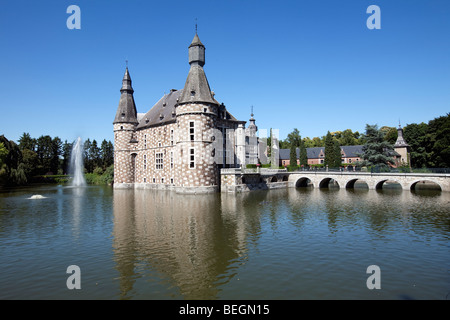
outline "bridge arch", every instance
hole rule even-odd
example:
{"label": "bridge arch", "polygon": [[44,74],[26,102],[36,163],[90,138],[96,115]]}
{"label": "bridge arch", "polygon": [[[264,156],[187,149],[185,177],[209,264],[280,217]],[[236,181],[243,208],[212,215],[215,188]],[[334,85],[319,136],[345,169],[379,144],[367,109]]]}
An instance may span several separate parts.
{"label": "bridge arch", "polygon": [[348,181],[347,182],[345,185],[345,188],[348,189],[354,189],[355,187],[356,182],[363,183],[364,183],[367,188],[369,188],[369,184],[365,180],[357,178],[356,178]]}
{"label": "bridge arch", "polygon": [[385,185],[385,183],[398,184],[402,189],[403,187],[402,183],[396,180],[392,179],[382,179],[384,180],[377,181],[375,184],[375,189],[379,190],[383,189],[383,185]]}
{"label": "bridge arch", "polygon": [[300,177],[300,178],[296,180],[295,184],[294,184],[296,188],[299,187],[314,187],[314,185],[312,181],[307,177]]}
{"label": "bridge arch", "polygon": [[409,187],[410,190],[413,191],[420,185],[426,185],[431,188],[435,188],[438,189],[438,187],[440,191],[442,191],[444,190],[442,185],[439,182],[428,179],[422,179],[420,180],[416,180],[411,183]]}
{"label": "bridge arch", "polygon": [[333,178],[329,177],[327,177],[323,179],[319,182],[319,188],[329,188],[331,183],[331,186],[337,186],[339,188],[340,186],[338,182]]}
{"label": "bridge arch", "polygon": [[278,182],[278,180],[276,176],[272,176],[270,179],[270,182],[274,183],[272,182]]}

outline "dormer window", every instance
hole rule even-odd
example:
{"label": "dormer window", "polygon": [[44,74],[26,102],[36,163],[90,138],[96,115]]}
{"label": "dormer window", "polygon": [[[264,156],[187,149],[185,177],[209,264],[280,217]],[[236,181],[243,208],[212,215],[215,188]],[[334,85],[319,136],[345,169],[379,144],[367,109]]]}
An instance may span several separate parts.
{"label": "dormer window", "polygon": [[191,97],[194,97],[195,95],[195,90],[191,90]]}

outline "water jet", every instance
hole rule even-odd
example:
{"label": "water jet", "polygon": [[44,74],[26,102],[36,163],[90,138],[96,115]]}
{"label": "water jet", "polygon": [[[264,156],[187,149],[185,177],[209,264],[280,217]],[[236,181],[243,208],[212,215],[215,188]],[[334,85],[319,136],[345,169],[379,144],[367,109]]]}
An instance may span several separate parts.
{"label": "water jet", "polygon": [[84,146],[80,137],[79,136],[74,143],[72,148],[70,164],[70,170],[73,174],[72,186],[85,186],[86,182],[84,176],[83,152]]}

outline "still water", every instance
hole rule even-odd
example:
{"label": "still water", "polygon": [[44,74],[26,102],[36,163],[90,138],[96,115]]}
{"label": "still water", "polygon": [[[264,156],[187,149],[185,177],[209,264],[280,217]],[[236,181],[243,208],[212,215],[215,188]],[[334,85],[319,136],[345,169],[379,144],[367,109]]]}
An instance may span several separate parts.
{"label": "still water", "polygon": [[[413,192],[398,190],[354,190],[292,189],[250,192],[243,194],[181,195],[168,191],[140,190],[114,190],[110,187],[94,186],[75,188],[64,186],[42,186],[0,192],[0,299],[450,299],[450,194],[445,192]],[[69,265],[78,265],[81,271],[81,290],[69,290],[66,285],[69,275],[66,271]],[[379,265],[381,289],[368,290],[366,282],[371,274],[365,273],[370,265]],[[28,199],[35,194],[43,195],[44,199]]]}

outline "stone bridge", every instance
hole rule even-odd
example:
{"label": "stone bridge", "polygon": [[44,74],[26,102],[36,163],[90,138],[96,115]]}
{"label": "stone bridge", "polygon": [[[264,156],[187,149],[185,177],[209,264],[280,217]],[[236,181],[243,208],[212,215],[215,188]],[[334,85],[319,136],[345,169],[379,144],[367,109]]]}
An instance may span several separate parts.
{"label": "stone bridge", "polygon": [[381,189],[384,183],[389,182],[394,182],[400,184],[403,190],[413,190],[418,183],[429,182],[437,184],[442,191],[450,192],[450,174],[428,173],[382,173],[360,172],[354,172],[310,171],[289,172],[288,186],[297,187],[311,185],[316,188],[321,188],[328,187],[330,183],[341,188],[353,188],[357,181],[366,183],[369,189]]}
{"label": "stone bridge", "polygon": [[248,191],[258,189],[270,189],[292,187],[304,187],[311,186],[315,188],[326,188],[332,185],[341,188],[354,188],[356,183],[365,182],[369,189],[381,189],[385,183],[398,183],[403,190],[414,190],[418,184],[428,183],[432,183],[438,186],[443,191],[450,192],[450,174],[432,173],[379,173],[347,171],[303,171],[287,172],[286,170],[266,169],[257,170],[239,169],[221,169],[221,192],[237,192]]}

